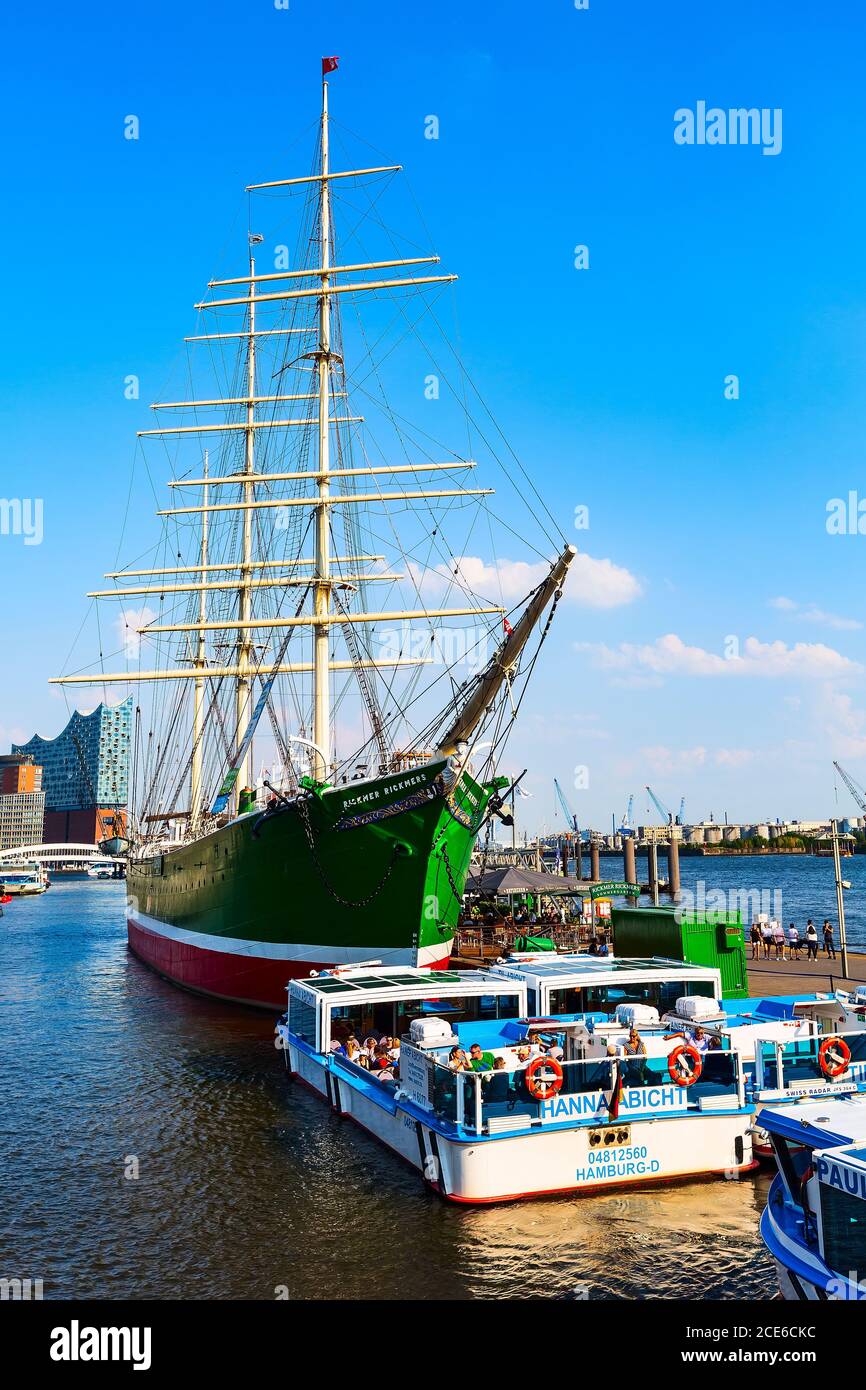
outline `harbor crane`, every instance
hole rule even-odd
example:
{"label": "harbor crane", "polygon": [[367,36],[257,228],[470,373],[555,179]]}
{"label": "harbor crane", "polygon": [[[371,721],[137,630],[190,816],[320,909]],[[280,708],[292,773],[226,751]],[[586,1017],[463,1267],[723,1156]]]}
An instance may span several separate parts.
{"label": "harbor crane", "polygon": [[669,826],[683,824],[683,820],[685,804],[685,798],[681,798],[680,809],[675,819],[673,814],[668,808],[657,796],[648,784],[645,789],[657,810]]}
{"label": "harbor crane", "polygon": [[[574,836],[574,849],[577,877],[582,879],[582,859],[581,836],[576,815],[571,808],[556,777],[554,780],[554,785],[558,801],[570,831]],[[564,852],[564,865],[568,853]]]}
{"label": "harbor crane", "polygon": [[833,765],[847,788],[862,814],[866,815],[866,789],[862,788],[841,766],[838,762],[834,760]]}
{"label": "harbor crane", "polygon": [[[621,823],[618,833],[623,837],[629,837],[634,835],[634,829],[632,823],[632,817],[634,798],[634,794],[630,794],[628,802],[627,809]],[[616,826],[614,828],[616,833]]]}
{"label": "harbor crane", "polygon": [[553,778],[558,801],[561,808],[569,830],[577,836],[580,834],[578,826],[577,816],[572,810],[567,801],[557,778]]}

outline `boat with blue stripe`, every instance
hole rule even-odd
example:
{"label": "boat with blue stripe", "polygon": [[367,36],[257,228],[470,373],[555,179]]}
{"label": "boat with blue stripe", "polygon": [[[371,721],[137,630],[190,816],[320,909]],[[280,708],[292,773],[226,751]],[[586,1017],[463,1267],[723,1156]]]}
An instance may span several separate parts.
{"label": "boat with blue stripe", "polygon": [[761,1236],[775,1264],[782,1296],[790,1301],[866,1300],[866,1094],[854,1093],[847,1096],[791,1104],[762,1113],[760,1119],[769,1134],[778,1168],[761,1221]]}
{"label": "boat with blue stripe", "polygon": [[[426,1181],[449,1200],[478,1203],[709,1175],[738,1176],[755,1166],[756,1113],[762,1089],[784,1100],[798,1086],[858,1088],[860,1080],[830,1081],[821,1069],[820,1021],[790,1006],[761,1013],[760,1001],[737,1001],[738,1014],[724,1010],[718,969],[662,959],[621,959],[546,955],[513,957],[487,970],[426,972],[414,967],[386,968],[375,962],[325,971],[288,985],[288,1011],[276,1027],[276,1046],[284,1051],[288,1071],[419,1169]],[[393,1046],[379,1074],[353,1052],[359,1039],[399,1040],[399,1063],[393,1063]],[[632,1051],[632,1028],[638,1028],[639,1046]],[[459,1054],[473,1055],[465,1068]]]}

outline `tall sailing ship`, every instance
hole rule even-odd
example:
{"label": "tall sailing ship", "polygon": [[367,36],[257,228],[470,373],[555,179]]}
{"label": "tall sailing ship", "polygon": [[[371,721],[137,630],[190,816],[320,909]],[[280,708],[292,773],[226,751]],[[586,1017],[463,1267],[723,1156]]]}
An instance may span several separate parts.
{"label": "tall sailing ship", "polygon": [[[470,557],[466,544],[491,546],[504,525],[491,512],[492,489],[474,486],[476,461],[408,423],[381,388],[381,370],[394,344],[375,350],[358,318],[359,361],[350,368],[341,306],[386,299],[404,337],[419,340],[429,292],[457,277],[419,270],[439,262],[433,254],[354,259],[337,250],[334,213],[346,188],[353,233],[361,220],[381,226],[380,193],[402,166],[333,169],[326,80],[312,173],[248,186],[249,200],[304,197],[295,255],[274,271],[256,272],[255,251],[264,235],[249,229],[246,274],[210,282],[198,309],[207,329],[184,340],[206,356],[214,391],[153,406],[171,421],[139,435],[168,451],[173,492],[149,566],[110,571],[111,587],[88,596],[142,604],[125,671],[81,670],[55,678],[60,685],[102,687],[131,682],[140,693],[133,733],[127,918],[130,949],[171,982],[224,999],[281,1009],[288,980],[326,965],[367,960],[440,968],[448,962],[470,858],[479,832],[502,807],[512,778],[502,771],[505,745],[575,550],[546,528],[530,560],[504,567]],[[511,453],[502,471],[521,502],[520,538],[525,547],[535,490]],[[383,445],[348,402],[360,395],[380,412],[392,442]],[[253,747],[266,750],[271,769],[256,777]],[[465,374],[454,392],[469,421]],[[404,307],[411,293],[422,301],[417,314]],[[515,603],[514,574],[526,580]]]}

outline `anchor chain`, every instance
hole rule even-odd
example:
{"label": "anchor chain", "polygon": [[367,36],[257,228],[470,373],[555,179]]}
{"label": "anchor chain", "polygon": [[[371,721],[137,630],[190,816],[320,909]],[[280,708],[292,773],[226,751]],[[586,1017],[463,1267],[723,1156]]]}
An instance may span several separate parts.
{"label": "anchor chain", "polygon": [[328,880],[318,855],[305,797],[296,802],[309,847],[314,865],[326,889],[332,898],[342,906],[359,909],[368,906],[382,892],[394,869],[398,855],[396,841],[392,848],[392,858],[380,882],[366,897],[356,900],[349,899],[340,894]]}

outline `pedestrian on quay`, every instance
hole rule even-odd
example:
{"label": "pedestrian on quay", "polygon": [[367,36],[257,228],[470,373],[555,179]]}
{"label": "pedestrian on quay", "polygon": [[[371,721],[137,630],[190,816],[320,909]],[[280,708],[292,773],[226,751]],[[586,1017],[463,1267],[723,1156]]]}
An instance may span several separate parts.
{"label": "pedestrian on quay", "polygon": [[836,959],[836,951],[833,939],[833,928],[829,920],[825,918],[822,931],[825,953],[828,959]]}
{"label": "pedestrian on quay", "polygon": [[801,947],[798,930],[794,922],[790,922],[788,933],[789,955],[791,960],[799,960]]}
{"label": "pedestrian on quay", "polygon": [[773,925],[773,937],[775,945],[775,959],[785,961],[785,945],[786,941],[784,929],[780,921],[776,920]]}
{"label": "pedestrian on quay", "polygon": [[759,959],[759,955],[761,942],[761,932],[759,924],[755,921],[753,921],[750,928],[751,956],[753,960]]}
{"label": "pedestrian on quay", "polygon": [[811,919],[808,919],[805,934],[805,938],[807,949],[807,960],[817,960],[818,944],[818,939],[817,932]]}
{"label": "pedestrian on quay", "polygon": [[773,943],[773,930],[768,920],[761,925],[761,935],[763,944],[764,958],[770,960],[771,947]]}

